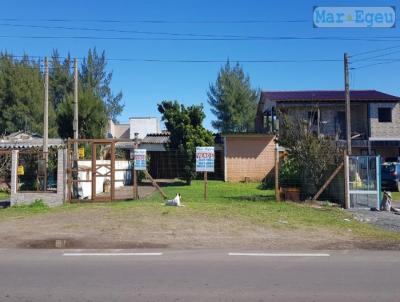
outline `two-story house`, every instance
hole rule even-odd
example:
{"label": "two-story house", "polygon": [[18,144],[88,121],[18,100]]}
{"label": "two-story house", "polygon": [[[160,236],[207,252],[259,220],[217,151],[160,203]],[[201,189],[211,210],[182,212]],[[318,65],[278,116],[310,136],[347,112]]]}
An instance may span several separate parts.
{"label": "two-story house", "polygon": [[[260,133],[279,132],[279,116],[283,112],[290,117],[299,116],[309,121],[317,133],[334,137],[340,143],[345,145],[346,133],[345,104],[345,91],[334,91],[317,90],[313,91],[262,91],[258,107],[255,123],[256,131]],[[350,94],[351,106],[351,120],[352,150],[353,154],[362,154],[381,155],[384,160],[397,160],[400,156],[400,97],[395,96],[374,90],[352,90]]]}

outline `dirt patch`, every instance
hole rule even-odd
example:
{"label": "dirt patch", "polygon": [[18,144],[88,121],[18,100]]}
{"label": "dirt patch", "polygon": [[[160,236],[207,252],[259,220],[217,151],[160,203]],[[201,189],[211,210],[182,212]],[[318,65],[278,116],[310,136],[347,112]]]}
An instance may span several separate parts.
{"label": "dirt patch", "polygon": [[0,248],[33,248],[40,249],[67,248],[132,249],[170,248],[179,249],[204,248],[222,248],[264,250],[308,250],[370,248],[400,249],[398,244],[383,243],[371,241],[362,241],[351,232],[339,232],[329,229],[299,228],[286,222],[272,221],[264,223],[256,223],[247,217],[226,215],[222,212],[215,213],[205,212],[191,212],[190,208],[167,208],[151,204],[144,204],[137,206],[118,207],[107,205],[97,205],[93,204],[70,209],[26,216],[21,216],[6,218],[0,221]]}
{"label": "dirt patch", "polygon": [[148,242],[102,242],[96,241],[92,239],[82,240],[78,240],[73,238],[63,239],[59,239],[49,238],[51,239],[37,240],[31,240],[23,242],[18,244],[18,248],[45,249],[82,249],[86,248],[101,249],[106,249],[110,248],[115,249],[147,249],[162,248],[166,248],[169,246],[165,244],[150,243]]}

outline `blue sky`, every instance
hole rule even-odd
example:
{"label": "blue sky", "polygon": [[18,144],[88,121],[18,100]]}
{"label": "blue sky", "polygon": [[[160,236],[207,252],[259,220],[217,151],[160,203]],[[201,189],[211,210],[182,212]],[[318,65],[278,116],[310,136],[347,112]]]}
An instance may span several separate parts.
{"label": "blue sky", "polygon": [[[223,35],[346,37],[366,37],[399,36],[399,27],[387,29],[320,29],[312,27],[312,9],[313,5],[328,6],[373,6],[398,5],[400,1],[257,1],[253,0],[227,1],[208,0],[196,1],[192,0],[102,1],[16,1],[3,2],[0,17],[0,35],[51,36],[148,37],[166,37],[159,35],[106,32],[92,32],[76,30],[13,27],[8,24],[78,27],[125,30]],[[211,121],[214,117],[209,110],[206,94],[210,83],[215,80],[222,63],[186,63],[140,62],[141,59],[188,60],[273,60],[342,59],[344,51],[351,54],[399,45],[400,41],[347,41],[302,40],[222,41],[110,40],[78,39],[37,39],[0,37],[1,48],[17,55],[23,54],[49,56],[56,47],[62,56],[69,52],[72,56],[83,57],[91,46],[105,51],[108,58],[131,58],[140,60],[131,62],[109,61],[108,68],[114,72],[112,87],[115,92],[122,90],[124,95],[125,109],[120,118],[120,122],[126,122],[130,116],[159,116],[155,105],[165,99],[175,99],[187,105],[203,103],[207,114],[205,125],[211,129]],[[254,87],[264,90],[343,89],[343,62],[297,63],[242,63]],[[400,83],[399,62],[351,71],[351,89],[375,89],[394,94],[400,95]],[[103,23],[85,22],[80,19],[191,21],[192,23]],[[310,20],[302,23],[199,23],[193,21],[216,21],[236,20]],[[81,21],[67,22],[37,21],[41,19],[72,19]],[[386,57],[400,59],[400,52]],[[9,22],[4,18],[14,18],[19,20]]]}

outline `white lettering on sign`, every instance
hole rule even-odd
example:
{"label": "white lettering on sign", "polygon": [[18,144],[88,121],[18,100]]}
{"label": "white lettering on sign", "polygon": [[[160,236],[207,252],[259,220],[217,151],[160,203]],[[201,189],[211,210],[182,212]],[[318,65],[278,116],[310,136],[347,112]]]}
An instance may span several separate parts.
{"label": "white lettering on sign", "polygon": [[196,147],[196,172],[214,172],[215,153],[214,148],[215,147]]}
{"label": "white lettering on sign", "polygon": [[146,170],[146,149],[135,149],[134,152],[134,169],[137,170]]}

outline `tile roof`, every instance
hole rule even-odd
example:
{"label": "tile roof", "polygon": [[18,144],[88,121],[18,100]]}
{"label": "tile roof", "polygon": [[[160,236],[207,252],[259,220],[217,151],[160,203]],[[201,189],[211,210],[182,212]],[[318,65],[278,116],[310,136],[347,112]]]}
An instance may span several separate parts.
{"label": "tile roof", "polygon": [[[261,99],[264,100],[266,99],[274,101],[345,101],[345,94],[344,90],[310,90],[306,91],[263,91],[261,94]],[[400,102],[400,97],[384,93],[379,91],[373,90],[350,90],[350,101],[364,101],[385,102],[387,101],[392,102]]]}
{"label": "tile roof", "polygon": [[[0,149],[19,149],[32,148],[43,147],[43,138],[39,134],[22,131],[11,133],[11,134],[0,139]],[[59,138],[48,138],[48,147],[60,147],[65,145],[64,140]]]}
{"label": "tile roof", "polygon": [[[33,138],[29,139],[7,140],[0,140],[0,149],[19,149],[32,148],[43,147],[43,139]],[[51,147],[59,147],[64,146],[64,141],[61,139],[48,138],[48,146]]]}
{"label": "tile roof", "polygon": [[161,133],[147,134],[147,136],[143,138],[144,139],[140,142],[143,144],[165,144],[169,142],[170,133],[166,132]]}

